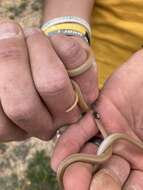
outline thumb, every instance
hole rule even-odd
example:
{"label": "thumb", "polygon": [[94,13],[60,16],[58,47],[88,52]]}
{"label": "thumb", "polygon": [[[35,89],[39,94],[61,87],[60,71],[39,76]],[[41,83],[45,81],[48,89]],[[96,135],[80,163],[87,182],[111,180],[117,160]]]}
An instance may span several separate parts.
{"label": "thumb", "polygon": [[[90,49],[90,47],[81,39],[76,37],[62,36],[52,36],[51,39],[53,45],[58,55],[61,59],[67,70],[68,69],[69,70],[77,68],[82,65],[87,61],[89,55]],[[91,105],[96,99],[98,95],[98,90],[97,73],[97,69],[96,67],[92,67],[88,69],[88,70],[81,74],[73,78],[78,84],[79,85],[84,98],[88,105]],[[94,56],[93,59],[94,61]]]}

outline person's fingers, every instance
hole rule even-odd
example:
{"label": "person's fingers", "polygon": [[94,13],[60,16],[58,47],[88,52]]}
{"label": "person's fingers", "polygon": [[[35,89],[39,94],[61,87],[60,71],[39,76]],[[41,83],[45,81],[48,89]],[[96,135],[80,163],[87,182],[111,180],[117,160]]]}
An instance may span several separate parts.
{"label": "person's fingers", "polygon": [[0,142],[4,142],[13,141],[26,140],[24,139],[28,138],[28,134],[24,131],[18,127],[8,119],[4,113],[2,108],[0,104]]}
{"label": "person's fingers", "polygon": [[0,96],[2,107],[7,117],[11,120],[18,126],[27,132],[32,136],[39,137],[43,139],[49,139],[53,132],[52,126],[52,122],[51,118],[34,87],[34,84],[31,75],[27,50],[26,46],[25,39],[23,32],[20,26],[13,22],[8,21],[6,22],[1,22],[0,25]]}
{"label": "person's fingers", "polygon": [[90,185],[90,190],[97,190],[95,189],[102,190],[121,190],[123,185],[128,177],[130,170],[130,166],[128,162],[122,158],[118,156],[112,156],[112,157],[107,163],[102,166],[102,170],[101,168],[94,176],[92,180],[91,187]]}
{"label": "person's fingers", "polygon": [[[68,167],[66,171],[65,172],[63,180],[64,180],[64,186],[65,190],[80,190],[78,189],[85,190],[89,190],[91,180],[92,176],[93,167],[92,165],[80,162],[76,163],[75,163]],[[97,148],[94,144],[88,143],[87,143],[83,149],[80,151],[83,153],[91,154],[95,154],[96,156]]]}
{"label": "person's fingers", "polygon": [[47,106],[55,121],[55,125],[59,127],[61,125],[72,123],[76,122],[79,118],[80,117],[79,110],[77,106],[71,111],[70,112],[66,112],[67,109],[71,107],[74,103],[76,98],[72,85],[66,71],[62,62],[55,52],[49,40],[48,39],[42,32],[32,29],[28,31],[26,31],[27,37],[27,43],[29,48],[31,64],[32,71],[33,77],[37,90]]}
{"label": "person's fingers", "polygon": [[92,182],[90,186],[90,190],[121,190],[121,185],[116,181],[111,176],[105,172],[101,171],[99,171],[96,175],[95,177],[94,175]]}
{"label": "person's fingers", "polygon": [[[84,43],[82,39],[74,37],[61,36],[59,35],[57,36],[53,36],[52,35],[51,40],[56,51],[59,56],[63,62],[65,66],[68,70],[74,69],[84,64],[87,59],[89,55],[89,49],[90,49],[87,44]],[[97,72],[97,68],[94,62],[94,66],[82,74],[78,76],[73,78],[79,85],[84,97],[86,102],[90,105],[95,101],[98,95],[98,86],[97,77],[98,79]],[[94,61],[94,56],[93,58],[93,63]]]}
{"label": "person's fingers", "polygon": [[120,145],[120,141],[118,145],[118,142],[114,149],[114,152],[119,155],[120,155],[128,161],[129,161],[132,167],[132,169],[143,170],[143,151],[130,143],[123,141],[122,141]]}
{"label": "person's fingers", "polygon": [[141,171],[135,170],[137,171],[133,170],[130,175],[124,187],[123,186],[123,190],[142,190],[143,188],[143,172]]}
{"label": "person's fingers", "polygon": [[71,125],[70,128],[67,129],[59,139],[54,150],[51,163],[53,169],[56,170],[60,162],[65,158],[70,155],[70,154],[79,152],[83,145],[98,132],[98,128],[97,130],[94,119],[91,113],[87,113],[83,119],[76,124]]}

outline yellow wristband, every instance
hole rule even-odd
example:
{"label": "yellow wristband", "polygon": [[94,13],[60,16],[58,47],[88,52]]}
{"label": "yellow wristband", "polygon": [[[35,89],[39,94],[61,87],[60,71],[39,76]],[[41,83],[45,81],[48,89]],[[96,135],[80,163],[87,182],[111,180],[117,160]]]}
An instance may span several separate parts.
{"label": "yellow wristband", "polygon": [[87,30],[85,27],[79,24],[73,23],[64,23],[60,24],[54,25],[50,27],[46,27],[46,26],[42,28],[43,32],[47,35],[49,33],[54,32],[60,30],[70,30],[78,32],[84,35],[86,35],[88,33],[89,36],[89,34]]}

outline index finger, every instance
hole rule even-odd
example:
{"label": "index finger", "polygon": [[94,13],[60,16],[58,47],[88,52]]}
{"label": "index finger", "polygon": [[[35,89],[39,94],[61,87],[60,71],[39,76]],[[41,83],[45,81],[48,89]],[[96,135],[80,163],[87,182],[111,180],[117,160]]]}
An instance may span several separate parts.
{"label": "index finger", "polygon": [[[53,36],[52,35],[51,40],[56,51],[59,56],[63,62],[68,71],[69,70],[75,69],[84,64],[88,58],[90,51],[90,47],[82,41],[82,39],[74,37],[60,36]],[[98,95],[98,90],[97,69],[94,58],[93,56],[94,65],[86,70],[86,71],[79,75],[72,78],[79,84],[79,85],[84,98],[88,105],[91,105],[96,99]],[[61,45],[62,43],[62,47]]]}

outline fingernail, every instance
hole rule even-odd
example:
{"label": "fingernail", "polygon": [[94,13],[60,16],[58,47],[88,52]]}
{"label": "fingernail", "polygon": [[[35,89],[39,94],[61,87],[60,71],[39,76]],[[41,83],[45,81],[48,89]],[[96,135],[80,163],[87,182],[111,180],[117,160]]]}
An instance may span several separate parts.
{"label": "fingernail", "polygon": [[54,163],[56,162],[51,159],[51,167],[54,172],[58,171],[57,170],[57,163]]}
{"label": "fingernail", "polygon": [[4,22],[0,23],[0,39],[10,38],[14,37],[19,34],[20,30],[20,29],[17,24],[10,22]]}
{"label": "fingernail", "polygon": [[24,33],[26,37],[30,36],[34,34],[41,33],[42,32],[41,29],[37,28],[28,28],[24,30]]}

